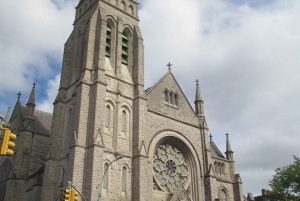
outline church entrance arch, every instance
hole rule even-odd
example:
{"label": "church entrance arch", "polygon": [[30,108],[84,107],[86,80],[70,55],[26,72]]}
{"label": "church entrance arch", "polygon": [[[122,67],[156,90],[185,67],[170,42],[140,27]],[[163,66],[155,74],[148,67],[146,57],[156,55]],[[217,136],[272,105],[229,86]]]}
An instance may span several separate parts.
{"label": "church entrance arch", "polygon": [[163,131],[153,137],[149,147],[149,158],[151,162],[152,166],[153,197],[153,201],[160,200],[168,201],[172,199],[172,197],[177,191],[184,190],[191,199],[195,200],[199,200],[199,189],[198,178],[201,173],[198,157],[192,145],[182,134],[172,131]]}

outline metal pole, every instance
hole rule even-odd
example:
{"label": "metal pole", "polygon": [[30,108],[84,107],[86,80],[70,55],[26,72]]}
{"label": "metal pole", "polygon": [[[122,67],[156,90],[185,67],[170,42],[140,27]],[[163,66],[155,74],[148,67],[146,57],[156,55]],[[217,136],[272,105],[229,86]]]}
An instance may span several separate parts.
{"label": "metal pole", "polygon": [[101,195],[102,189],[103,181],[105,177],[105,175],[110,165],[114,162],[122,158],[122,156],[119,156],[119,157],[115,159],[111,162],[109,164],[104,172],[101,182],[100,189],[100,193],[98,195],[98,201],[101,201]]}
{"label": "metal pole", "polygon": [[85,201],[86,201],[85,197],[78,191],[74,185],[72,185],[71,181],[67,182],[69,183],[69,187],[71,187],[75,189],[78,193],[84,200]]}

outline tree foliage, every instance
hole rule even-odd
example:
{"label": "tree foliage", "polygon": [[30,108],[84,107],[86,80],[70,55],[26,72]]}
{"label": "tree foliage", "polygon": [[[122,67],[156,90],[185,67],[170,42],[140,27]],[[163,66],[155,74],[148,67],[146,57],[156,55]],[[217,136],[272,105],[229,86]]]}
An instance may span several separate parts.
{"label": "tree foliage", "polygon": [[275,169],[276,174],[274,176],[273,174],[273,179],[269,181],[269,185],[271,186],[272,190],[272,197],[273,197],[279,200],[299,201],[300,199],[300,159],[295,156],[294,157],[294,163],[288,166],[280,168]]}

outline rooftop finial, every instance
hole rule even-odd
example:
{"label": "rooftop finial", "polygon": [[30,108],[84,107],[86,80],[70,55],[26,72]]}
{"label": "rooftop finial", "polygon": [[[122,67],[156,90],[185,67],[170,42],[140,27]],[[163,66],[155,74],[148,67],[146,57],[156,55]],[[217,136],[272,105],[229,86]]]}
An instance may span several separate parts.
{"label": "rooftop finial", "polygon": [[212,141],[212,137],[213,137],[210,133],[209,138],[210,136],[210,141]]}
{"label": "rooftop finial", "polygon": [[226,135],[226,150],[225,155],[226,153],[226,159],[233,161],[233,152],[230,144],[229,135],[228,133],[224,134]]}
{"label": "rooftop finial", "polygon": [[19,101],[22,94],[19,90],[19,93],[16,95],[18,95],[18,99]]}
{"label": "rooftop finial", "polygon": [[167,65],[168,66],[168,70],[171,71],[171,66],[173,65],[169,62]]}
{"label": "rooftop finial", "polygon": [[196,88],[195,103],[195,107],[196,115],[202,117],[204,117],[204,114],[203,103],[200,91],[199,82],[198,78],[197,80],[196,78]]}
{"label": "rooftop finial", "polygon": [[35,88],[36,84],[34,83],[33,82],[32,92],[31,90],[30,96],[28,100],[27,104],[30,104],[35,105]]}

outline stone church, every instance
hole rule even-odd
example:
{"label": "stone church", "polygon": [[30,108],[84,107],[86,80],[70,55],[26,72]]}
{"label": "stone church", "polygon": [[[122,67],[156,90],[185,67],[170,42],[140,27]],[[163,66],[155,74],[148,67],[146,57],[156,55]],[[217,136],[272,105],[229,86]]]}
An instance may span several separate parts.
{"label": "stone church", "polygon": [[137,0],[81,0],[76,8],[76,13],[73,31],[65,44],[60,83],[52,114],[35,109],[35,83],[26,106],[21,105],[19,96],[10,119],[10,129],[18,135],[14,157],[0,157],[0,175],[2,175],[0,183],[0,200],[11,201],[61,201],[61,193],[68,185],[69,180],[87,200],[96,201],[101,192],[101,200],[126,201],[213,201],[217,200],[228,201],[244,201],[241,178],[235,171],[234,159],[228,135],[226,137],[226,151],[224,156],[209,136],[207,123],[205,118],[203,102],[198,83],[196,81],[194,109],[189,103],[171,71],[171,63],[165,75],[148,89],[144,89],[144,52],[143,39],[139,26]]}

